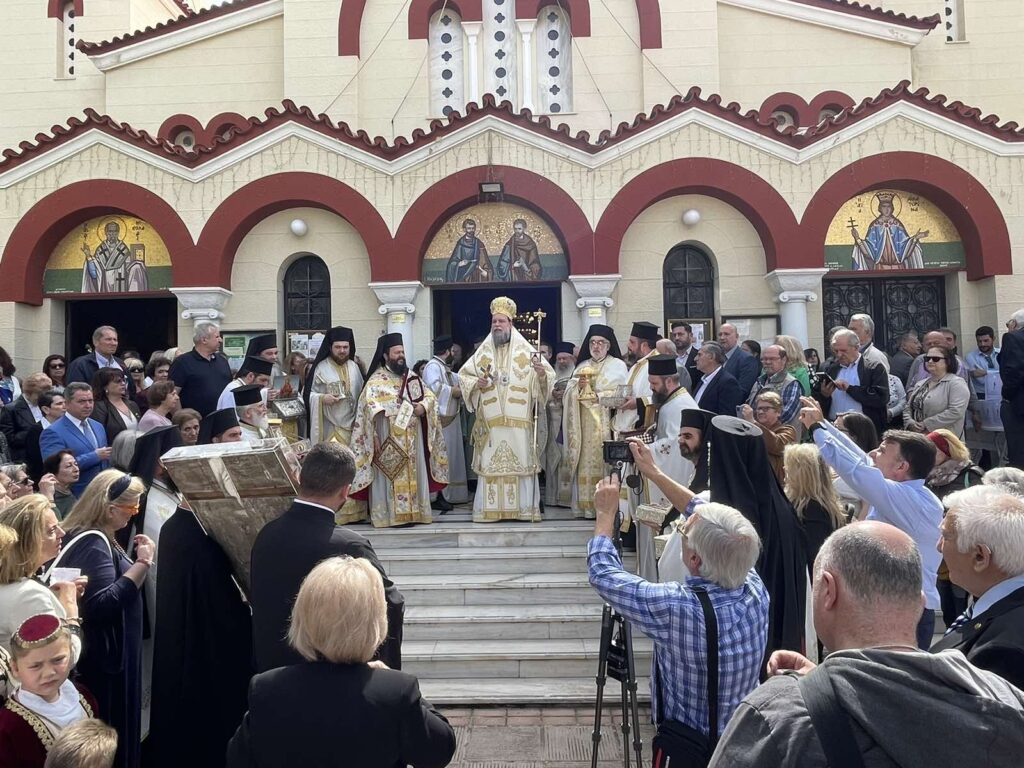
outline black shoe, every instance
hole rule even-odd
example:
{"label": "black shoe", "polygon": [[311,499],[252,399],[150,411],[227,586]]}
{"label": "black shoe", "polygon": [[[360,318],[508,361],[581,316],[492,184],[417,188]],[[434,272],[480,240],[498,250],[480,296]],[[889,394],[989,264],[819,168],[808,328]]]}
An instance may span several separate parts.
{"label": "black shoe", "polygon": [[454,505],[449,502],[439,493],[436,500],[431,505],[432,509],[436,510],[444,514],[454,509]]}

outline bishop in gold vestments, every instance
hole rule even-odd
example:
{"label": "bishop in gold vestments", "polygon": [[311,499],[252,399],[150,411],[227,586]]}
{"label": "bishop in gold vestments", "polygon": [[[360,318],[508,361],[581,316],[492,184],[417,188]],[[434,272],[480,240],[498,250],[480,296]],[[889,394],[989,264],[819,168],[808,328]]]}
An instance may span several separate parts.
{"label": "bishop in gold vestments", "polygon": [[492,332],[459,371],[465,407],[476,414],[476,437],[472,467],[479,476],[472,514],[475,522],[493,522],[503,520],[540,521],[539,455],[537,418],[545,418],[544,409],[554,382],[554,373],[550,365],[511,324],[518,311],[512,299],[500,297],[491,302]]}

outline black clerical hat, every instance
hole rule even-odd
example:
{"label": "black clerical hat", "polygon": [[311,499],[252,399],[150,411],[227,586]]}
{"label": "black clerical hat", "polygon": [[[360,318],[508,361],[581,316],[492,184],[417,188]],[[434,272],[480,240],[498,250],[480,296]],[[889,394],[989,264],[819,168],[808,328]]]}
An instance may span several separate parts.
{"label": "black clerical hat", "polygon": [[248,344],[246,352],[246,356],[258,356],[266,350],[278,347],[276,333],[271,333],[253,337]]}
{"label": "black clerical hat", "polygon": [[450,350],[454,343],[452,336],[448,335],[441,335],[443,336],[436,337],[433,342],[433,351],[436,356]]}
{"label": "black clerical hat", "polygon": [[676,359],[674,355],[659,354],[648,359],[648,374],[656,376],[668,376],[677,375],[678,372],[676,364]]}
{"label": "black clerical hat", "polygon": [[233,390],[233,395],[236,407],[247,407],[261,403],[263,399],[262,394],[263,387],[258,384],[251,384],[238,387]]}
{"label": "black clerical hat", "polygon": [[259,375],[263,375],[270,376],[273,371],[273,363],[258,357],[249,356],[245,358],[238,372],[242,374],[249,372]]}
{"label": "black clerical hat", "polygon": [[210,444],[215,437],[219,437],[228,430],[239,425],[236,413],[234,408],[225,408],[213,412],[204,417],[201,423],[199,439],[199,444]]}
{"label": "black clerical hat", "polygon": [[653,343],[658,341],[661,337],[659,327],[652,323],[644,321],[633,322],[632,329],[630,335],[637,338],[649,341]]}
{"label": "black clerical hat", "polygon": [[681,428],[696,428],[706,432],[710,425],[712,420],[716,415],[714,412],[700,409],[689,408],[681,411]]}
{"label": "black clerical hat", "polygon": [[574,344],[570,342],[561,341],[556,343],[554,352],[556,354],[566,354],[575,355],[575,348]]}

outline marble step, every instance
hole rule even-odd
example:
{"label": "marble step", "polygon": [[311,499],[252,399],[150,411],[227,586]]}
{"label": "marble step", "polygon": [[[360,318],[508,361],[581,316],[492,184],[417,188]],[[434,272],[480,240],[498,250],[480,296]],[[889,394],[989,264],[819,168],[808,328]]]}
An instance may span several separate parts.
{"label": "marble step", "polygon": [[404,620],[404,639],[410,640],[561,639],[576,639],[599,638],[602,606],[596,602],[592,604],[533,605],[410,606],[406,610]]}
{"label": "marble step", "polygon": [[[420,681],[420,689],[426,699],[435,706],[472,706],[530,704],[543,705],[585,705],[594,703],[596,696],[595,673],[586,678],[539,678],[517,679],[495,678],[464,679],[456,678],[428,678]],[[604,694],[605,708],[617,706],[620,699],[620,683],[615,680],[608,680]],[[637,683],[637,701],[646,703],[650,701],[650,690],[645,668],[643,677],[639,677]],[[611,729],[610,720],[606,717],[603,723],[605,729],[614,734],[619,733]]]}
{"label": "marble step", "polygon": [[506,605],[511,604],[543,605],[566,604],[600,604],[600,598],[590,586],[585,569],[579,572],[565,573],[519,573],[423,574],[403,576],[395,581],[408,606]]}
{"label": "marble step", "polygon": [[[395,581],[406,575],[497,573],[584,573],[587,569],[587,551],[584,544],[538,546],[462,548],[454,547],[384,549],[377,552],[385,570]],[[625,561],[627,569],[633,567],[634,557],[627,555]]]}
{"label": "marble step", "polygon": [[593,533],[593,521],[557,520],[538,523],[521,522],[481,524],[454,522],[442,522],[405,528],[385,529],[375,529],[367,525],[353,525],[352,529],[366,536],[378,552],[401,548],[471,548],[533,546],[586,546]]}
{"label": "marble step", "polygon": [[[601,638],[586,639],[522,640],[485,640],[403,641],[402,660],[403,669],[423,679],[434,678],[464,679],[469,678],[581,678],[592,677],[596,674]],[[638,674],[649,670],[653,647],[650,640],[641,636],[634,639],[635,664]]]}

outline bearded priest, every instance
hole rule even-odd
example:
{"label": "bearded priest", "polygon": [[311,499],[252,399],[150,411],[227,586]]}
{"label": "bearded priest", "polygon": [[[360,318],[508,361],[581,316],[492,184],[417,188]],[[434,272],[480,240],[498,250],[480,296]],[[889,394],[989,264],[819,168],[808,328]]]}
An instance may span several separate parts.
{"label": "bearded priest", "polygon": [[563,419],[564,459],[572,485],[572,507],[576,518],[595,519],[593,499],[596,484],[609,473],[603,458],[603,442],[613,439],[611,408],[600,403],[600,399],[616,395],[616,390],[627,383],[628,373],[613,328],[602,324],[595,324],[590,326],[580,348],[579,359],[563,398]]}
{"label": "bearded priest", "polygon": [[[310,439],[312,443],[335,442],[349,447],[356,415],[357,401],[364,384],[363,372],[355,359],[356,351],[354,335],[350,328],[338,326],[330,329],[325,335],[303,389],[307,409]],[[367,516],[366,502],[350,496],[335,516],[337,524],[342,525],[365,520]]]}
{"label": "bearded priest", "polygon": [[269,423],[264,388],[258,384],[250,384],[238,387],[233,391],[236,413],[242,432],[242,439],[250,443],[257,443],[268,436]]}
{"label": "bearded priest", "polygon": [[356,456],[356,474],[352,486],[352,496],[369,503],[371,523],[377,528],[432,522],[430,494],[443,490],[448,480],[448,459],[435,396],[407,366],[401,333],[391,333],[380,336],[363,390],[359,396],[350,446]]}
{"label": "bearded priest", "polygon": [[541,500],[538,476],[539,471],[538,420],[545,418],[545,406],[550,396],[554,380],[554,370],[512,324],[518,312],[515,303],[508,297],[499,297],[491,302],[491,332],[459,372],[463,400],[468,411],[475,413],[477,434],[472,466],[479,477],[472,511],[474,522],[494,522],[504,520],[539,521]]}

